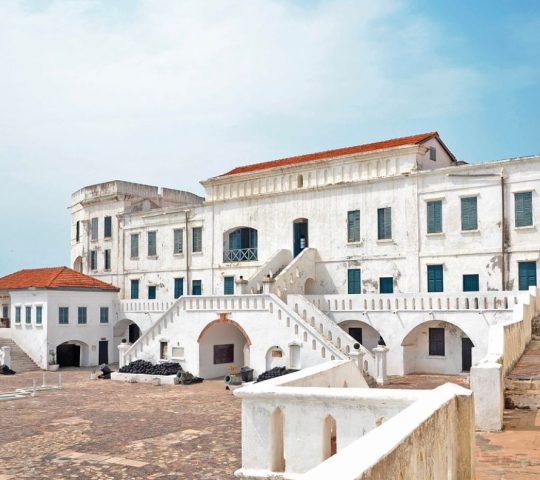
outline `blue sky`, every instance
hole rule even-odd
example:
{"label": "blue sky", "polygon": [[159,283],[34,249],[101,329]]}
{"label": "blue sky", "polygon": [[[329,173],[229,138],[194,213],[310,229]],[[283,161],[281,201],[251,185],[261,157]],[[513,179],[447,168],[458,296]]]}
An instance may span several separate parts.
{"label": "blue sky", "polygon": [[69,264],[69,207],[71,193],[86,185],[116,178],[201,192],[198,181],[221,173],[237,165],[432,130],[436,130],[459,159],[475,162],[540,153],[539,116],[540,104],[540,3],[534,1],[330,1],[225,0],[191,1],[167,0],[127,1],[14,0],[0,3],[0,198],[2,225],[0,239],[0,276],[21,268]]}

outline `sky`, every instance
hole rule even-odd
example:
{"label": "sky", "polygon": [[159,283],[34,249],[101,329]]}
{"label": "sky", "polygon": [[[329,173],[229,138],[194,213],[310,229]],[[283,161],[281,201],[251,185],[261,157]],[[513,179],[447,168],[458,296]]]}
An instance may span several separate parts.
{"label": "sky", "polygon": [[0,5],[0,276],[22,268],[70,265],[70,195],[84,186],[118,179],[204,193],[198,182],[244,164],[435,130],[459,159],[472,163],[540,153],[540,1],[502,0],[459,2],[451,0],[312,1],[256,0],[4,0]]}

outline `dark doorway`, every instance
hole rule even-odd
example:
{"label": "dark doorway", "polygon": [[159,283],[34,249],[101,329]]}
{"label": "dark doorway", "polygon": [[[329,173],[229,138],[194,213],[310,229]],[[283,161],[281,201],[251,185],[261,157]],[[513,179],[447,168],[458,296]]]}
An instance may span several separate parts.
{"label": "dark doorway", "polygon": [[62,344],[57,347],[57,361],[60,367],[68,367],[72,366],[79,367],[80,365],[80,346],[73,344]]}
{"label": "dark doorway", "polygon": [[134,323],[133,323],[128,326],[129,335],[129,343],[133,344],[134,343],[135,343],[140,336],[141,334],[140,328]]}
{"label": "dark doorway", "polygon": [[108,364],[108,341],[104,340],[106,341],[99,341],[99,349],[98,364]]}
{"label": "dark doorway", "polygon": [[471,367],[472,363],[472,352],[473,342],[467,337],[462,337],[462,371],[469,371]]}
{"label": "dark doorway", "polygon": [[348,330],[349,335],[355,339],[358,343],[362,344],[362,328],[360,327],[350,327]]}
{"label": "dark doorway", "polygon": [[293,225],[294,243],[294,256],[296,257],[303,250],[308,247],[309,243],[308,232],[308,219],[299,219],[294,221]]}

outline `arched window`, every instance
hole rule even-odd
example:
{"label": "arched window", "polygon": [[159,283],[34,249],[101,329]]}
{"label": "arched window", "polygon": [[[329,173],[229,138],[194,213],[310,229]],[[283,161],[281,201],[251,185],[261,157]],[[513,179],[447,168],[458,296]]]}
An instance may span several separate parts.
{"label": "arched window", "polygon": [[299,174],[297,178],[297,186],[298,188],[302,188],[304,183],[303,175]]}
{"label": "arched window", "polygon": [[258,233],[256,229],[245,227],[241,227],[235,229],[228,234],[225,239],[224,262],[235,262],[256,261],[258,258]]}

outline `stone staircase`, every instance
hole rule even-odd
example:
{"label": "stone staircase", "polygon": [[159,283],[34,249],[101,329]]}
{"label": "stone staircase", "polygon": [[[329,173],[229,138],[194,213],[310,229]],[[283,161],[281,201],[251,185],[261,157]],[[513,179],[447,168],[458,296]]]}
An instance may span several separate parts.
{"label": "stone staircase", "polygon": [[515,366],[505,379],[505,408],[540,409],[540,316],[532,320],[532,329],[533,335],[531,341]]}
{"label": "stone staircase", "polygon": [[11,369],[17,373],[21,373],[26,372],[39,370],[39,368],[35,362],[12,340],[8,339],[0,339],[0,348],[6,346],[10,347],[11,363]]}

